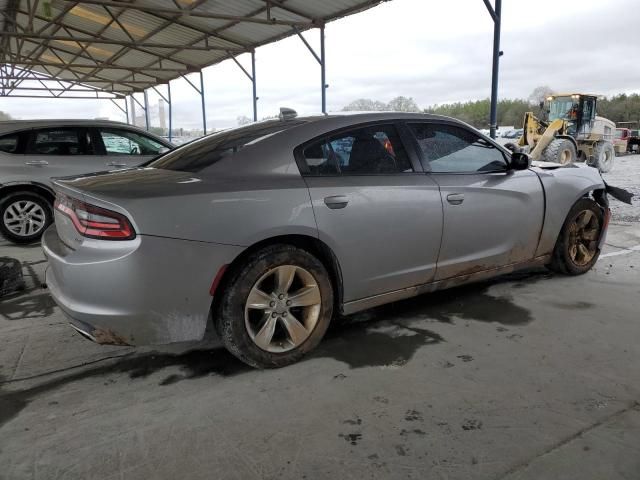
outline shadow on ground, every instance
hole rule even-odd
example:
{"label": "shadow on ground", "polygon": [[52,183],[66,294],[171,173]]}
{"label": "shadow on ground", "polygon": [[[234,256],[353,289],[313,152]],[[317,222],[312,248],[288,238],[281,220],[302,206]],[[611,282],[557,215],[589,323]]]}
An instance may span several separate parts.
{"label": "shadow on ground", "polygon": [[[513,288],[520,288],[531,282],[549,277],[546,271],[533,271],[506,276],[493,281],[460,287],[391,304],[373,309],[345,318],[340,318],[330,329],[321,345],[309,358],[331,358],[345,363],[351,368],[379,366],[401,366],[408,362],[420,347],[446,341],[439,334],[428,329],[412,326],[415,320],[452,323],[456,318],[513,325],[525,325],[533,319],[529,311],[511,302],[510,297],[495,297],[487,293],[490,286],[503,282],[515,282]],[[14,417],[33,399],[67,384],[89,378],[124,374],[133,380],[145,378],[168,367],[178,367],[180,373],[169,375],[160,382],[161,387],[181,381],[213,375],[224,377],[233,376],[252,370],[222,348],[193,350],[180,354],[173,354],[154,352],[137,355],[133,353],[108,364],[89,368],[44,382],[24,390],[0,393],[0,426]],[[11,383],[0,376],[0,385]]]}

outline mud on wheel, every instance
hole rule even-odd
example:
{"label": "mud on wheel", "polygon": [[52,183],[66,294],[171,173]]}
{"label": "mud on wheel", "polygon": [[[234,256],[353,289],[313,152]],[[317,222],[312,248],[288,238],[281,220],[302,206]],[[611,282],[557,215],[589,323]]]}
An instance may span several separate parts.
{"label": "mud on wheel", "polygon": [[327,271],[319,260],[304,250],[288,245],[272,245],[253,253],[239,266],[235,268],[223,286],[222,297],[213,312],[216,329],[225,347],[234,355],[247,364],[260,368],[280,367],[296,362],[320,342],[330,322],[333,311],[333,290]]}
{"label": "mud on wheel", "polygon": [[604,227],[604,216],[603,209],[593,200],[589,198],[582,198],[573,205],[564,223],[553,252],[552,259],[547,267],[556,272],[571,275],[577,275],[585,273],[595,264],[600,253],[598,244]]}

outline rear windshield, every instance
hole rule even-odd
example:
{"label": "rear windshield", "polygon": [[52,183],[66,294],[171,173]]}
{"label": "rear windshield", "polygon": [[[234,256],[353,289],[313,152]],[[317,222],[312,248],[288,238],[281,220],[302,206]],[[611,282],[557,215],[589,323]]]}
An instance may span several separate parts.
{"label": "rear windshield", "polygon": [[292,120],[290,121],[267,121],[232,129],[209,135],[178,148],[166,154],[147,164],[148,167],[169,170],[182,171],[195,173],[199,172],[224,158],[232,155],[248,145],[257,143],[267,137],[301,124],[303,120]]}

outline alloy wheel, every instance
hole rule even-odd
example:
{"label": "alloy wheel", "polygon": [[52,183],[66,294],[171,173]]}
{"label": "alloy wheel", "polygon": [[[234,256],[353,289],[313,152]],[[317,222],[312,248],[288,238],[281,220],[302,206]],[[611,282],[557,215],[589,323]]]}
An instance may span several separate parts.
{"label": "alloy wheel", "polygon": [[3,222],[8,231],[16,235],[22,237],[29,237],[38,234],[44,227],[46,223],[46,214],[44,210],[38,203],[28,200],[18,200],[7,207],[3,216]]}
{"label": "alloy wheel", "polygon": [[569,229],[569,240],[568,245],[570,258],[573,263],[578,266],[583,266],[591,262],[597,252],[597,246],[600,230],[600,223],[596,215],[590,210],[582,210],[574,219]]}
{"label": "alloy wheel", "polygon": [[259,348],[271,353],[281,353],[294,349],[306,341],[313,331],[319,319],[321,308],[321,295],[319,286],[312,274],[302,267],[291,265],[281,265],[266,272],[257,280],[251,289],[245,304],[245,326],[250,337]]}

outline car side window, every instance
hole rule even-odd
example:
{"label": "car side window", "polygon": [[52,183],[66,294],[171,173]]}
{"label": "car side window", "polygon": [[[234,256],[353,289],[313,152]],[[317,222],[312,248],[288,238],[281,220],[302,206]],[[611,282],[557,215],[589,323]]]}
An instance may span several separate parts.
{"label": "car side window", "polygon": [[506,171],[507,167],[507,162],[502,152],[489,142],[471,131],[454,125],[430,123],[416,123],[408,125],[415,136],[424,157],[429,163],[430,171],[436,173],[468,173]]}
{"label": "car side window", "polygon": [[65,156],[82,155],[87,155],[86,131],[84,129],[70,128],[61,128],[41,129],[33,131],[30,143],[26,153],[41,155],[61,155]]}
{"label": "car side window", "polygon": [[333,175],[338,174],[349,175],[393,174],[414,172],[411,163],[397,131],[393,125],[380,125],[355,129],[312,143],[303,150],[303,157],[311,175]]}
{"label": "car side window", "polygon": [[105,149],[107,155],[157,155],[166,151],[166,147],[158,142],[150,138],[135,132],[125,130],[100,128],[99,130]]}
{"label": "car side window", "polygon": [[17,132],[12,134],[6,135],[0,137],[0,151],[6,153],[14,153],[12,154],[18,153],[19,141],[20,136]]}

